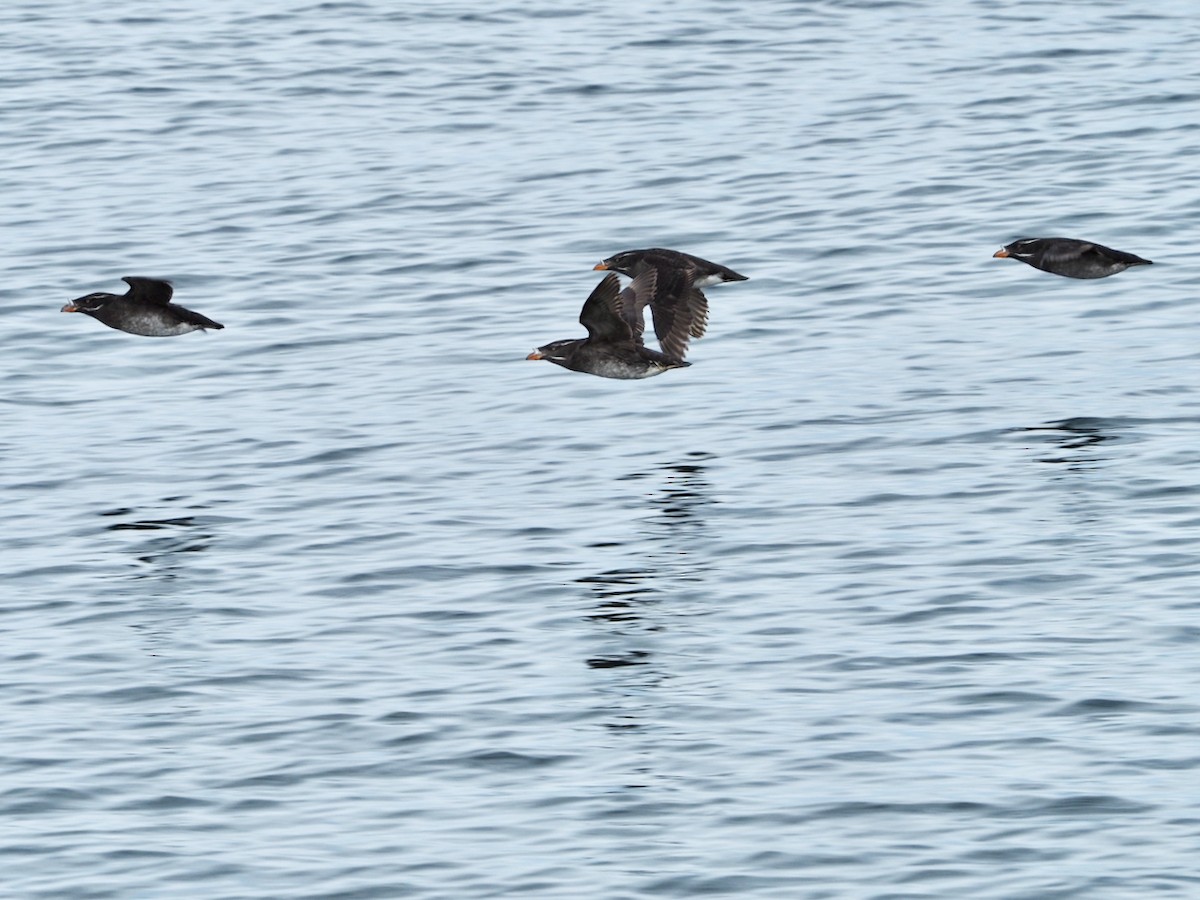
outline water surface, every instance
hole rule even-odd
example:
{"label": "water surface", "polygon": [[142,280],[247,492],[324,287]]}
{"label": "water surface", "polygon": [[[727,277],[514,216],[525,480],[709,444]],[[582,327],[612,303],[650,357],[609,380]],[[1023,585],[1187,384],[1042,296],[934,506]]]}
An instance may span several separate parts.
{"label": "water surface", "polygon": [[[181,0],[170,4],[22,3],[0,10],[6,239],[0,409],[3,568],[0,645],[4,889],[15,898],[916,898],[1193,897],[1198,889],[1197,530],[1196,121],[1200,28],[1188,3],[703,2],[662,5],[259,3],[255,10]],[[600,258],[641,245],[677,247],[732,266],[751,280],[710,289],[710,333],[691,347],[691,368],[627,384],[524,361],[533,346],[583,333],[576,319]],[[123,335],[58,307],[93,290],[118,290],[123,274],[172,278],[178,301],[226,324],[225,331],[160,340]],[[1154,259],[1155,265],[1093,283],[1059,278],[990,255],[1017,236],[1086,237]]]}

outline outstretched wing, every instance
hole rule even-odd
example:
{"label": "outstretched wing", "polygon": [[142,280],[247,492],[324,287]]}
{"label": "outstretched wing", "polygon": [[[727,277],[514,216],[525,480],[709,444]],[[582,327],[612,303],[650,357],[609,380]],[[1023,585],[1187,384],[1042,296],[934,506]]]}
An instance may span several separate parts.
{"label": "outstretched wing", "polygon": [[620,290],[620,279],[616,273],[608,273],[593,290],[582,307],[579,321],[586,328],[591,339],[611,341],[631,340],[633,333],[630,325],[622,316],[622,305],[619,298]]}
{"label": "outstretched wing", "polygon": [[661,278],[651,309],[655,332],[664,353],[682,359],[685,355],[690,338],[704,336],[708,315],[707,299],[701,289],[694,284],[695,270],[689,266],[681,269],[669,269],[665,280]]}
{"label": "outstretched wing", "polygon": [[618,315],[628,325],[632,337],[639,346],[643,345],[644,323],[644,308],[654,302],[657,282],[657,271],[651,268],[640,273],[617,297],[615,309]]}
{"label": "outstretched wing", "polygon": [[157,279],[137,276],[126,276],[121,279],[130,285],[132,295],[137,299],[143,300],[160,305],[165,305],[169,303],[173,295],[173,288],[169,282]]}

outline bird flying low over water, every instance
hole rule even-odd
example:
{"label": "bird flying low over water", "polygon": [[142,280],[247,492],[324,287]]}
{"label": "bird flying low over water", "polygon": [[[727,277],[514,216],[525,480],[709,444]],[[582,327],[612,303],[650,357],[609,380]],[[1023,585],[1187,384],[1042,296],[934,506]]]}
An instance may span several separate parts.
{"label": "bird flying low over water", "polygon": [[[691,337],[700,338],[705,334],[708,316],[708,302],[701,288],[720,283],[749,279],[729,268],[683,252],[659,248],[619,252],[597,264],[593,269],[616,271],[633,278],[647,271],[657,272],[657,287],[649,303],[655,332],[665,353],[682,358]],[[676,327],[680,319],[687,321],[687,328]]]}
{"label": "bird flying low over water", "polygon": [[174,290],[169,282],[145,277],[127,276],[122,279],[131,287],[124,295],[96,292],[72,301],[61,308],[61,312],[79,312],[91,316],[109,327],[129,333],[146,336],[171,336],[204,329],[222,329],[224,326],[202,315],[170,302]]}
{"label": "bird flying low over water", "polygon": [[1081,279],[1096,279],[1116,274],[1132,266],[1152,264],[1151,261],[1126,252],[1113,249],[1088,241],[1065,238],[1033,238],[1014,241],[995,253],[993,258],[1014,258],[1038,269],[1062,276]]}
{"label": "bird flying low over water", "polygon": [[[614,273],[608,274],[593,290],[582,307],[579,320],[588,332],[588,337],[555,341],[539,348],[526,357],[532,360],[543,359],[572,370],[614,379],[637,379],[655,376],[669,369],[690,366],[680,355],[676,356],[646,348],[643,343],[642,309],[653,299],[658,274],[652,269],[639,274],[624,290],[620,290],[620,278]],[[687,323],[680,319],[681,326],[686,329]]]}

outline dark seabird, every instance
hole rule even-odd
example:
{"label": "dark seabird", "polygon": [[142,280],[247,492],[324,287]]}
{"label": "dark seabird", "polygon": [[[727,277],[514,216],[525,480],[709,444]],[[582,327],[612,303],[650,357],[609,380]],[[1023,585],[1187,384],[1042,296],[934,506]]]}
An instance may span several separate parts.
{"label": "dark seabird", "polygon": [[620,278],[615,274],[608,274],[593,290],[583,305],[579,320],[589,333],[586,338],[559,340],[543,346],[528,355],[526,359],[544,359],[566,368],[603,377],[621,379],[640,379],[660,374],[668,369],[689,366],[681,357],[645,348],[642,339],[642,310],[653,298],[657,279],[656,272],[652,269],[640,274],[624,290],[620,290]]}
{"label": "dark seabird", "polygon": [[[708,315],[707,299],[701,289],[710,285],[733,281],[744,281],[748,278],[724,266],[682,252],[659,248],[620,252],[596,265],[594,270],[614,270],[633,278],[646,271],[656,271],[658,288],[649,303],[655,331],[664,352],[683,358],[690,337],[700,338],[705,334]],[[676,328],[678,318],[687,319],[687,328]]]}
{"label": "dark seabird", "polygon": [[1064,238],[1034,238],[1014,241],[995,253],[994,258],[1014,258],[1041,270],[1067,277],[1082,279],[1093,279],[1105,277],[1118,273],[1132,266],[1152,264],[1151,261],[1126,252],[1116,250],[1088,241]]}
{"label": "dark seabird", "polygon": [[171,336],[209,328],[221,330],[224,326],[202,315],[170,302],[174,290],[169,282],[150,278],[131,276],[122,278],[131,288],[123,295],[97,292],[75,300],[61,308],[61,312],[78,312],[86,314],[115,329],[142,336]]}

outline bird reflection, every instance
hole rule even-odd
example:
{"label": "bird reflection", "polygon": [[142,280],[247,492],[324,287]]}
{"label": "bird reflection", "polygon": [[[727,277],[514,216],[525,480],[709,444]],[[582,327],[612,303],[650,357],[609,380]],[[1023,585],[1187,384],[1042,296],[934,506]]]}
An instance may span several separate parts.
{"label": "bird reflection", "polygon": [[[682,462],[672,462],[626,476],[622,481],[657,480],[657,488],[647,496],[647,506],[653,515],[639,520],[638,534],[629,543],[604,544],[636,553],[636,563],[576,579],[578,584],[586,586],[594,602],[587,619],[606,624],[605,637],[620,637],[622,645],[664,629],[664,617],[647,615],[650,607],[671,595],[683,595],[686,584],[703,581],[702,551],[696,545],[704,540],[705,522],[703,510],[713,502],[705,468],[712,455],[693,451]],[[586,660],[589,666],[596,669],[651,665],[654,654],[644,647],[624,647]]]}
{"label": "bird reflection", "polygon": [[[148,533],[134,548],[135,558],[142,563],[155,566],[154,576],[172,578],[186,564],[187,554],[203,552],[209,549],[214,539],[210,518],[202,515],[169,516],[161,518],[142,517],[132,508],[118,508],[100,513],[101,516],[120,519],[106,526],[107,531],[116,532],[127,531]],[[176,502],[181,498],[165,498],[164,503]],[[190,509],[206,509],[202,504]]]}
{"label": "bird reflection", "polygon": [[1096,468],[1095,464],[1106,461],[1109,457],[1099,453],[1102,444],[1117,439],[1117,435],[1111,432],[1116,430],[1116,423],[1107,419],[1091,417],[1075,417],[1039,426],[1017,429],[1024,433],[1044,434],[1060,451],[1053,455],[1038,457],[1038,462],[1065,465],[1068,469],[1081,471]]}
{"label": "bird reflection", "polygon": [[650,662],[651,654],[647,651],[632,650],[623,655],[616,655],[601,657],[595,657],[587,660],[587,665],[591,668],[600,669],[644,665]]}
{"label": "bird reflection", "polygon": [[210,585],[214,560],[198,556],[216,547],[222,526],[236,520],[209,513],[209,505],[190,502],[180,497],[167,497],[158,502],[140,508],[123,506],[99,511],[105,537],[96,543],[110,556],[126,562],[91,605],[97,613],[107,609],[134,612],[125,624],[136,634],[145,655],[161,660],[159,665],[189,667],[195,660],[189,625],[197,611],[190,588],[199,582]]}

